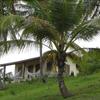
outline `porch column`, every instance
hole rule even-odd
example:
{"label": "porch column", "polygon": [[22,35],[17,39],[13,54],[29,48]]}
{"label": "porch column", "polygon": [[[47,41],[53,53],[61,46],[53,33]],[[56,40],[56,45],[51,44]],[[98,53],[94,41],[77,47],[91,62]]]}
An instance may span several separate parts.
{"label": "porch column", "polygon": [[29,79],[28,78],[28,69],[25,65],[24,68],[25,66],[25,80]]}
{"label": "porch column", "polygon": [[[35,67],[36,67],[34,63],[33,68],[33,73],[35,74]],[[35,77],[35,75],[33,76]]]}
{"label": "porch column", "polygon": [[24,73],[25,75],[25,70],[24,63],[22,65],[22,76],[24,80],[25,76]]}
{"label": "porch column", "polygon": [[47,73],[47,62],[46,60],[43,64],[43,74],[46,75]]}

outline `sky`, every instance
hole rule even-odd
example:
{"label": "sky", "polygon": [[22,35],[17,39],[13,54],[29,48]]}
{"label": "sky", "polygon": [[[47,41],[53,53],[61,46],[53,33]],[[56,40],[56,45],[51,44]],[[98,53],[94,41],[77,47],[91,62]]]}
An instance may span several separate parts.
{"label": "sky", "polygon": [[[35,48],[31,48],[31,50],[29,49],[24,50],[23,52],[19,52],[19,51],[15,49],[7,54],[7,55],[2,56],[0,59],[0,64],[11,62],[18,61],[25,59],[37,57],[39,56],[39,49]],[[75,42],[82,47],[87,48],[100,48],[100,35],[95,36],[92,40],[88,41],[79,40]],[[6,73],[11,72],[13,72],[14,75],[14,65],[11,66],[7,66],[6,71]],[[50,50],[47,48],[47,47],[43,47],[43,52]]]}
{"label": "sky", "polygon": [[87,48],[100,48],[100,34],[96,36],[92,39],[93,40],[87,41],[79,40],[75,42],[78,44],[82,47]]}

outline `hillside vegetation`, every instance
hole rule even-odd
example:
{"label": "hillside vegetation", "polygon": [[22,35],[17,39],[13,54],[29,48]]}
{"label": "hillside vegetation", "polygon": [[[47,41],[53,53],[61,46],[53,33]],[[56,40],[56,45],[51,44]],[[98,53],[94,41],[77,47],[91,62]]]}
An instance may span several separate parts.
{"label": "hillside vegetation", "polygon": [[55,78],[51,78],[47,79],[47,83],[42,83],[40,79],[36,79],[31,82],[14,83],[7,86],[8,87],[4,90],[1,90],[0,93],[0,100],[100,100],[100,73],[96,73],[96,74],[85,76],[71,77],[67,77],[65,78],[66,84],[72,92],[75,95],[66,99],[62,99],[64,98],[60,95],[57,84],[57,79]]}

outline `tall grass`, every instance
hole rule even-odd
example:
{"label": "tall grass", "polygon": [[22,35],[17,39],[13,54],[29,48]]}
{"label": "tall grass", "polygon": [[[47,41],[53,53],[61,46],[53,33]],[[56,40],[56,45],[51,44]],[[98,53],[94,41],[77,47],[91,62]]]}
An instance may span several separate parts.
{"label": "tall grass", "polygon": [[[34,80],[30,82],[26,81],[28,82],[16,83],[8,85],[8,87],[4,90],[0,91],[0,100],[63,100],[62,96],[60,95],[57,83],[57,79],[55,78],[49,78],[46,83],[42,83],[42,81],[38,79],[36,80]],[[66,84],[69,88],[70,90],[74,95],[75,96],[65,99],[66,100],[100,100],[100,73],[96,73],[96,74],[86,76],[70,77],[65,77]]]}

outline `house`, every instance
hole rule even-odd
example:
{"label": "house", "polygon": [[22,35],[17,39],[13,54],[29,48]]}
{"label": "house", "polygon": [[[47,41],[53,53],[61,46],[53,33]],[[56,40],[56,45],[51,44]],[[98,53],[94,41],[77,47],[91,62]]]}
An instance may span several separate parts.
{"label": "house", "polygon": [[[33,78],[41,76],[40,75],[40,63],[39,65],[40,61],[40,57],[35,57],[37,58],[33,58],[20,61],[15,63],[15,76],[16,80],[20,78],[21,79],[23,79],[28,80],[26,79],[31,80]],[[46,60],[44,61],[43,62],[43,74],[50,77],[57,75],[58,70],[56,65],[51,62],[47,62]],[[64,74],[67,75],[71,75],[73,72],[74,77],[75,75],[76,77],[79,72],[77,68],[76,69],[76,64],[71,61],[72,60],[68,58],[68,62],[65,66],[65,70]]]}
{"label": "house", "polygon": [[[6,69],[5,67],[9,65],[15,65],[15,74],[13,78],[13,79],[17,81],[20,80],[31,80],[33,78],[39,77],[40,75],[40,57],[34,57],[36,58],[32,58],[24,60],[14,62],[3,64],[0,65],[0,66],[4,66],[4,70]],[[55,63],[52,62],[45,59],[45,61],[44,59],[42,63],[43,63],[42,67],[43,65],[43,74],[46,76],[51,77],[57,75],[58,69]],[[77,75],[79,72],[77,68],[76,69],[76,64],[72,62],[72,61],[68,56],[66,59],[65,66],[64,75],[72,75],[73,73],[73,76],[77,76]],[[3,73],[4,77],[8,76],[5,74],[4,74]],[[9,77],[12,75],[8,75]]]}
{"label": "house", "polygon": [[[1,69],[0,70],[0,75],[3,77],[7,77],[5,76],[10,77],[12,77],[12,74],[10,73],[7,74],[6,72],[5,74],[6,66],[13,65],[15,65],[15,74],[13,78],[13,79],[17,81],[18,80],[28,80],[26,79],[31,80],[33,78],[39,77],[40,75],[40,57],[34,57],[36,58],[32,58],[18,61],[9,63],[1,64],[0,63],[0,67],[5,67]],[[44,59],[42,63],[43,63],[43,74],[49,77],[51,77],[57,75],[58,69],[55,63],[49,60],[45,59]],[[69,57],[68,55],[66,58],[65,66],[64,75],[66,75],[71,76],[69,75],[77,76],[79,72],[78,67],[77,69],[77,65],[76,63],[72,61],[71,56],[72,56],[72,59],[74,55],[72,55]],[[89,49],[90,48],[86,48],[84,49],[88,52],[91,52],[95,50],[96,51],[100,51],[100,49],[97,48],[93,49],[95,48]],[[79,56],[81,57],[82,55],[82,53],[78,54],[76,55]],[[75,56],[76,54],[76,52],[74,52]]]}

